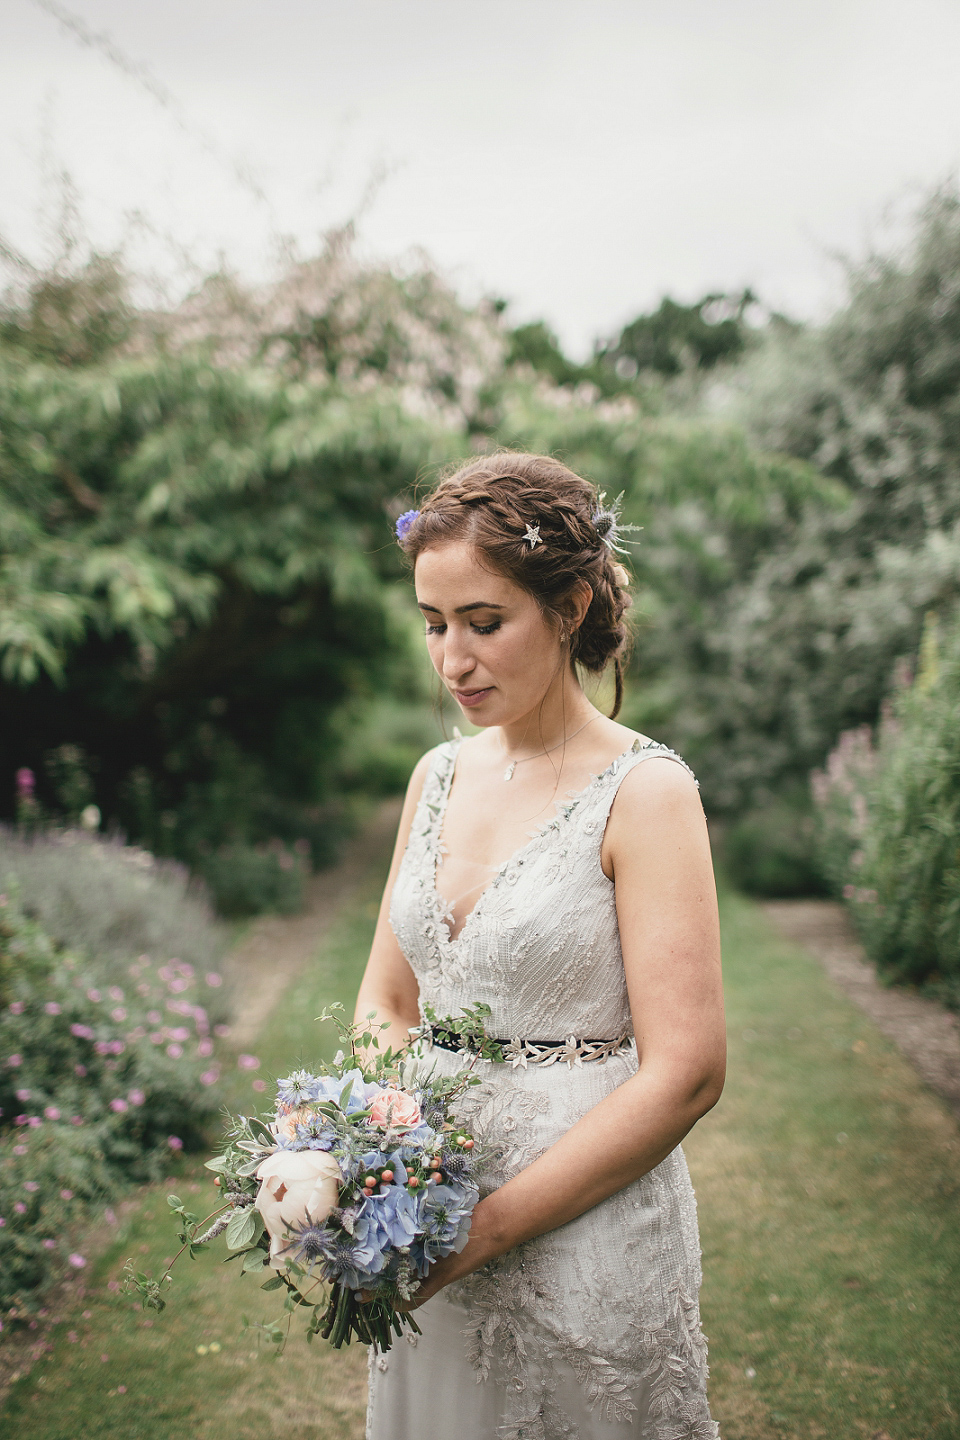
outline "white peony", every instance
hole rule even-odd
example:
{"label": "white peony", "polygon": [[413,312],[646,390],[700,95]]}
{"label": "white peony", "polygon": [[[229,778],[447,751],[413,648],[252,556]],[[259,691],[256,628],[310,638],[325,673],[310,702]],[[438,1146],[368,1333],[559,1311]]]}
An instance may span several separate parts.
{"label": "white peony", "polygon": [[261,1183],[255,1203],[263,1218],[266,1229],[270,1236],[270,1263],[274,1268],[283,1269],[299,1230],[308,1225],[321,1225],[337,1204],[342,1175],[337,1161],[328,1152],[311,1150],[281,1150],[272,1154],[258,1168],[256,1174]]}

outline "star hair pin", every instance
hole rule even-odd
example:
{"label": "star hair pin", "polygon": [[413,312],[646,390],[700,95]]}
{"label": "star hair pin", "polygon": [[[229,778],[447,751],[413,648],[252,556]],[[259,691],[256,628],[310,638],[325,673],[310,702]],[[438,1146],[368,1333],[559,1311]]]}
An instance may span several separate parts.
{"label": "star hair pin", "polygon": [[523,539],[527,542],[531,551],[539,544],[543,543],[540,534],[540,523],[534,525],[527,524]]}
{"label": "star hair pin", "polygon": [[[608,505],[606,501],[605,491],[598,494],[598,507],[591,517],[592,522],[601,539],[610,552],[629,556],[629,552],[621,542],[627,531],[640,531],[643,527],[632,524],[622,524],[620,520],[623,497],[623,491]],[[626,540],[626,544],[634,543]]]}

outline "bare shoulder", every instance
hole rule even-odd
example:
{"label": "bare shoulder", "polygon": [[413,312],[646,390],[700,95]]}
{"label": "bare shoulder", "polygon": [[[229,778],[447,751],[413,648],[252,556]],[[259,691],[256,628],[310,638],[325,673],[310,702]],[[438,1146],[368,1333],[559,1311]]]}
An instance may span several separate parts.
{"label": "bare shoulder", "polygon": [[[654,750],[639,763],[634,764],[620,784],[610,815],[610,831],[629,830],[635,834],[639,825],[648,831],[653,820],[703,823],[703,809],[698,785],[690,769],[677,757]],[[645,737],[639,737],[642,743],[651,744]]]}

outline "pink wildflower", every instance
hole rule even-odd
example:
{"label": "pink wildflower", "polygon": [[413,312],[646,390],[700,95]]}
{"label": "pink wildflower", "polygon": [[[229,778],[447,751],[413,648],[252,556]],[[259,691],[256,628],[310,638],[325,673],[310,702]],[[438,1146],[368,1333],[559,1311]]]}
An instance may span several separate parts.
{"label": "pink wildflower", "polygon": [[29,1147],[22,1144],[20,1144],[13,1147],[13,1153],[20,1156],[25,1155],[29,1153]]}
{"label": "pink wildflower", "polygon": [[16,1091],[16,1098],[22,1102],[30,1101],[31,1096],[31,1091],[27,1088],[21,1088]]}
{"label": "pink wildflower", "polygon": [[86,993],[89,1000],[96,1003],[102,999],[100,991],[96,989],[89,989]]}
{"label": "pink wildflower", "polygon": [[210,972],[205,977],[207,985],[213,988],[218,988],[223,984],[222,976],[215,972]]}
{"label": "pink wildflower", "polygon": [[30,1193],[36,1193],[39,1189],[39,1184],[35,1181],[26,1181],[23,1186],[24,1190]]}
{"label": "pink wildflower", "polygon": [[133,1089],[128,1094],[129,1103],[135,1106],[142,1106],[145,1102],[145,1093],[139,1089]]}
{"label": "pink wildflower", "polygon": [[82,1078],[86,1077],[88,1073],[86,1066],[78,1063],[74,1066],[75,1074]]}
{"label": "pink wildflower", "polygon": [[259,1078],[252,1081],[252,1088],[259,1093],[265,1091],[267,1087],[265,1081]]}
{"label": "pink wildflower", "polygon": [[150,1024],[157,1025],[161,1023],[162,1015],[160,1011],[152,1010],[147,1013],[147,1019]]}
{"label": "pink wildflower", "polygon": [[239,1068],[248,1070],[259,1069],[260,1062],[257,1056],[246,1054],[242,1054],[238,1056],[237,1064]]}
{"label": "pink wildflower", "polygon": [[210,1069],[201,1073],[200,1078],[201,1083],[205,1086],[210,1086],[218,1082],[219,1076],[219,1072],[215,1069]]}
{"label": "pink wildflower", "polygon": [[181,1057],[183,1053],[182,1046],[174,1043],[167,1046],[166,1049],[166,1053],[170,1058],[177,1059]]}
{"label": "pink wildflower", "polygon": [[47,1238],[42,1242],[45,1249],[49,1251],[55,1249],[57,1243],[51,1238]]}
{"label": "pink wildflower", "polygon": [[124,1113],[128,1108],[128,1103],[125,1099],[117,1097],[113,1099],[109,1102],[109,1108],[116,1113]]}
{"label": "pink wildflower", "polygon": [[118,1006],[110,1012],[111,1018],[115,1023],[119,1024],[126,1020],[127,1016],[127,1010],[121,1006]]}
{"label": "pink wildflower", "polygon": [[10,1013],[17,1015],[22,1014],[24,1009],[24,1002],[20,1001],[13,1001],[9,1007]]}
{"label": "pink wildflower", "polygon": [[48,1015],[55,1016],[61,1014],[61,1008],[60,1004],[54,1001],[47,1001],[44,1007],[45,1011]]}
{"label": "pink wildflower", "polygon": [[71,1119],[71,1124],[75,1126],[82,1126],[84,1122],[82,1116],[72,1116]]}
{"label": "pink wildflower", "polygon": [[17,1201],[14,1205],[14,1209],[17,1214],[22,1214],[26,1213],[26,1206],[23,1202]]}
{"label": "pink wildflower", "polygon": [[19,1068],[22,1064],[22,1056],[19,1054],[14,1054],[7,1058],[7,1066],[11,1068]]}
{"label": "pink wildflower", "polygon": [[228,1038],[231,1032],[231,1027],[227,1024],[219,1024],[214,1027],[214,1034],[220,1038]]}
{"label": "pink wildflower", "polygon": [[63,1200],[68,1201],[73,1198],[73,1192],[68,1189],[62,1189],[60,1192],[60,1196]]}
{"label": "pink wildflower", "polygon": [[168,1137],[168,1145],[173,1151],[178,1152],[183,1149],[183,1140],[176,1136],[172,1135]]}
{"label": "pink wildflower", "polygon": [[61,1112],[55,1106],[49,1106],[44,1108],[44,1116],[51,1121],[55,1121],[61,1119]]}
{"label": "pink wildflower", "polygon": [[86,1259],[79,1253],[73,1252],[68,1257],[68,1263],[74,1268],[81,1269],[86,1266]]}
{"label": "pink wildflower", "polygon": [[109,998],[117,1002],[121,1002],[125,999],[123,990],[117,986],[111,986],[108,990]]}

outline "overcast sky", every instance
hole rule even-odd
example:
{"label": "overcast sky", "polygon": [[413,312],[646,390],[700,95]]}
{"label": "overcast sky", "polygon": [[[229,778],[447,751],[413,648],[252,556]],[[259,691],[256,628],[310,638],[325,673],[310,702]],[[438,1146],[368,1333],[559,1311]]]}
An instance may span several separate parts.
{"label": "overcast sky", "polygon": [[[882,233],[888,208],[901,214],[936,182],[956,176],[960,154],[960,4],[955,0],[657,0],[241,0],[4,0],[0,9],[0,232],[32,257],[42,255],[57,171],[66,167],[76,183],[87,233],[100,246],[117,244],[141,215],[137,256],[170,267],[179,253],[202,268],[219,254],[249,273],[265,273],[279,233],[293,235],[309,250],[323,230],[357,213],[364,248],[391,257],[422,245],[468,297],[483,291],[509,298],[517,320],[544,316],[577,354],[667,293],[686,299],[750,283],[768,303],[802,317],[822,314],[840,292],[837,252],[859,254]],[[52,12],[76,18],[87,44]]]}

